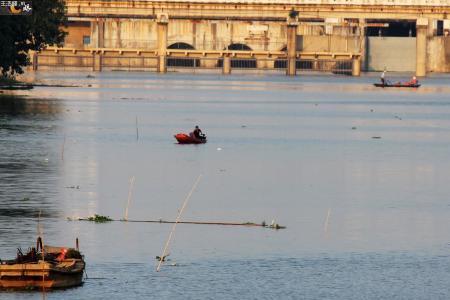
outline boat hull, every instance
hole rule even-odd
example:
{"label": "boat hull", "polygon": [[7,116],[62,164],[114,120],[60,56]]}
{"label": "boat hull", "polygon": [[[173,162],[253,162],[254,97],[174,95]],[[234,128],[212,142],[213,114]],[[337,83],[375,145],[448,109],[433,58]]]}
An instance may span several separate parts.
{"label": "boat hull", "polygon": [[381,87],[386,88],[390,87],[405,88],[417,88],[421,86],[420,84],[414,84],[416,85],[408,84],[388,84],[374,83],[374,86],[377,87]]}
{"label": "boat hull", "polygon": [[174,136],[176,140],[177,140],[179,144],[203,144],[207,142],[206,138],[204,139],[199,139],[189,135],[183,133],[179,133],[175,135]]}
{"label": "boat hull", "polygon": [[82,285],[83,280],[83,274],[85,267],[85,262],[81,259],[69,259],[57,264],[40,261],[37,263],[30,263],[6,265],[0,265],[0,289],[34,289],[45,288],[49,289],[66,288]]}

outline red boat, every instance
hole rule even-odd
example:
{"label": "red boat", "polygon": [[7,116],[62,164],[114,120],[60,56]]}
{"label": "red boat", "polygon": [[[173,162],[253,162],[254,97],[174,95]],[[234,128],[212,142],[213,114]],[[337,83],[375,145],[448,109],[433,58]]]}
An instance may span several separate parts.
{"label": "red boat", "polygon": [[390,83],[388,84],[374,83],[374,86],[379,87],[383,87],[383,88],[387,87],[391,87],[408,88],[416,88],[420,87],[420,84],[401,83],[400,82],[398,83],[393,83],[395,84]]}
{"label": "red boat", "polygon": [[206,136],[203,138],[198,138],[193,135],[193,133],[188,134],[190,135],[183,133],[179,133],[175,135],[174,136],[176,140],[177,140],[179,144],[202,144],[207,142]]}

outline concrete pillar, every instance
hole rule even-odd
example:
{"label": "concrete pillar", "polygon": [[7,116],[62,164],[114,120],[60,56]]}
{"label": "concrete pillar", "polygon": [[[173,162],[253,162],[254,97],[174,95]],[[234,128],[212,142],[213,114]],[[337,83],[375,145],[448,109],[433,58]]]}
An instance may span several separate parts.
{"label": "concrete pillar", "polygon": [[257,59],[256,63],[257,67],[257,69],[274,69],[275,61],[276,60],[261,59]]}
{"label": "concrete pillar", "polygon": [[167,49],[168,24],[169,19],[167,14],[158,14],[157,19],[157,40],[158,60],[158,64],[157,71],[161,73],[166,73],[167,71],[166,59]]}
{"label": "concrete pillar", "polygon": [[95,54],[97,53],[93,53],[93,63],[92,70],[95,71],[101,72],[102,70],[102,55],[101,53]]}
{"label": "concrete pillar", "polygon": [[38,54],[37,52],[33,52],[32,57],[32,69],[33,71],[37,71],[38,69]]}
{"label": "concrete pillar", "polygon": [[103,19],[99,19],[97,22],[97,47],[99,48],[103,48],[105,47],[104,38],[104,21]]}
{"label": "concrete pillar", "polygon": [[226,74],[230,74],[231,72],[231,58],[228,56],[224,56],[223,59],[223,72],[221,73]]}
{"label": "concrete pillar", "polygon": [[116,19],[116,41],[115,46],[116,48],[120,48],[122,47],[121,38],[121,22],[119,18],[117,21]]}
{"label": "concrete pillar", "polygon": [[320,66],[319,61],[316,57],[313,62],[312,68],[314,69],[312,70],[319,70]]}
{"label": "concrete pillar", "polygon": [[297,28],[299,23],[295,20],[297,19],[288,18],[287,29],[287,64],[286,75],[291,76],[295,76],[296,74],[296,62],[297,40]]}
{"label": "concrete pillar", "polygon": [[360,51],[361,59],[360,57],[361,63],[360,61],[361,66],[361,70],[366,71],[368,70],[368,49],[367,51],[368,41],[367,33],[366,20],[364,19],[359,19],[359,26],[360,46]]}
{"label": "concrete pillar", "polygon": [[427,43],[428,23],[428,19],[417,19],[416,24],[416,76],[426,76],[427,66]]}
{"label": "concrete pillar", "polygon": [[361,70],[361,59],[359,58],[355,58],[353,59],[352,70],[352,76],[360,76]]}

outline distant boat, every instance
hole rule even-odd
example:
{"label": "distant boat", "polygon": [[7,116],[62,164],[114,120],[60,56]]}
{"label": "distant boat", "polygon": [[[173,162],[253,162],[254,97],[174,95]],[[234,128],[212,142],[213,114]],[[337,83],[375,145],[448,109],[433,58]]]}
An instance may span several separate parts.
{"label": "distant boat", "polygon": [[417,88],[421,86],[420,84],[416,84],[400,83],[390,84],[374,83],[374,86],[379,87],[390,87],[407,88]]}
{"label": "distant boat", "polygon": [[198,138],[193,135],[193,133],[188,134],[190,135],[183,133],[179,133],[175,135],[174,136],[176,140],[177,140],[179,144],[202,144],[207,142],[206,136],[203,138]]}
{"label": "distant boat", "polygon": [[[44,288],[48,289],[59,288],[67,288],[81,285],[85,268],[85,263],[82,255],[77,249],[65,247],[60,247],[44,246],[42,252],[42,243],[40,243],[41,247],[40,253],[36,248],[30,248],[28,252],[24,256],[19,248],[16,259],[12,260],[0,260],[0,289],[33,289]],[[42,253],[44,253],[44,261],[42,258]],[[38,250],[39,248],[39,237],[38,239]]]}

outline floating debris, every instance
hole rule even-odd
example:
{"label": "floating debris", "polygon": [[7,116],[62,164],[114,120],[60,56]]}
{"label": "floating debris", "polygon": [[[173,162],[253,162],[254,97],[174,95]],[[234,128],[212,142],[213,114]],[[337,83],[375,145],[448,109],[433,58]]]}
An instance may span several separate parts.
{"label": "floating debris", "polygon": [[94,78],[96,77],[90,74],[85,77],[87,78]]}
{"label": "floating debris", "polygon": [[115,221],[108,216],[104,216],[96,214],[93,216],[89,217],[86,219],[83,220],[92,221],[96,223],[103,223],[113,221]]}
{"label": "floating debris", "polygon": [[67,186],[64,188],[73,189],[77,189],[81,188],[77,185],[78,186]]}
{"label": "floating debris", "polygon": [[381,136],[373,136],[372,139],[381,139]]}
{"label": "floating debris", "polygon": [[350,129],[355,130],[358,128],[356,127],[355,126]]}
{"label": "floating debris", "polygon": [[275,220],[272,220],[271,224],[269,226],[265,226],[268,228],[272,228],[277,230],[280,229],[284,229],[287,227],[283,226],[280,226],[277,222],[276,224]]}
{"label": "floating debris", "polygon": [[[156,256],[156,260],[165,262],[167,257],[171,254],[166,254],[168,255],[165,255],[161,258],[160,256]],[[168,258],[167,261],[169,260]]]}

